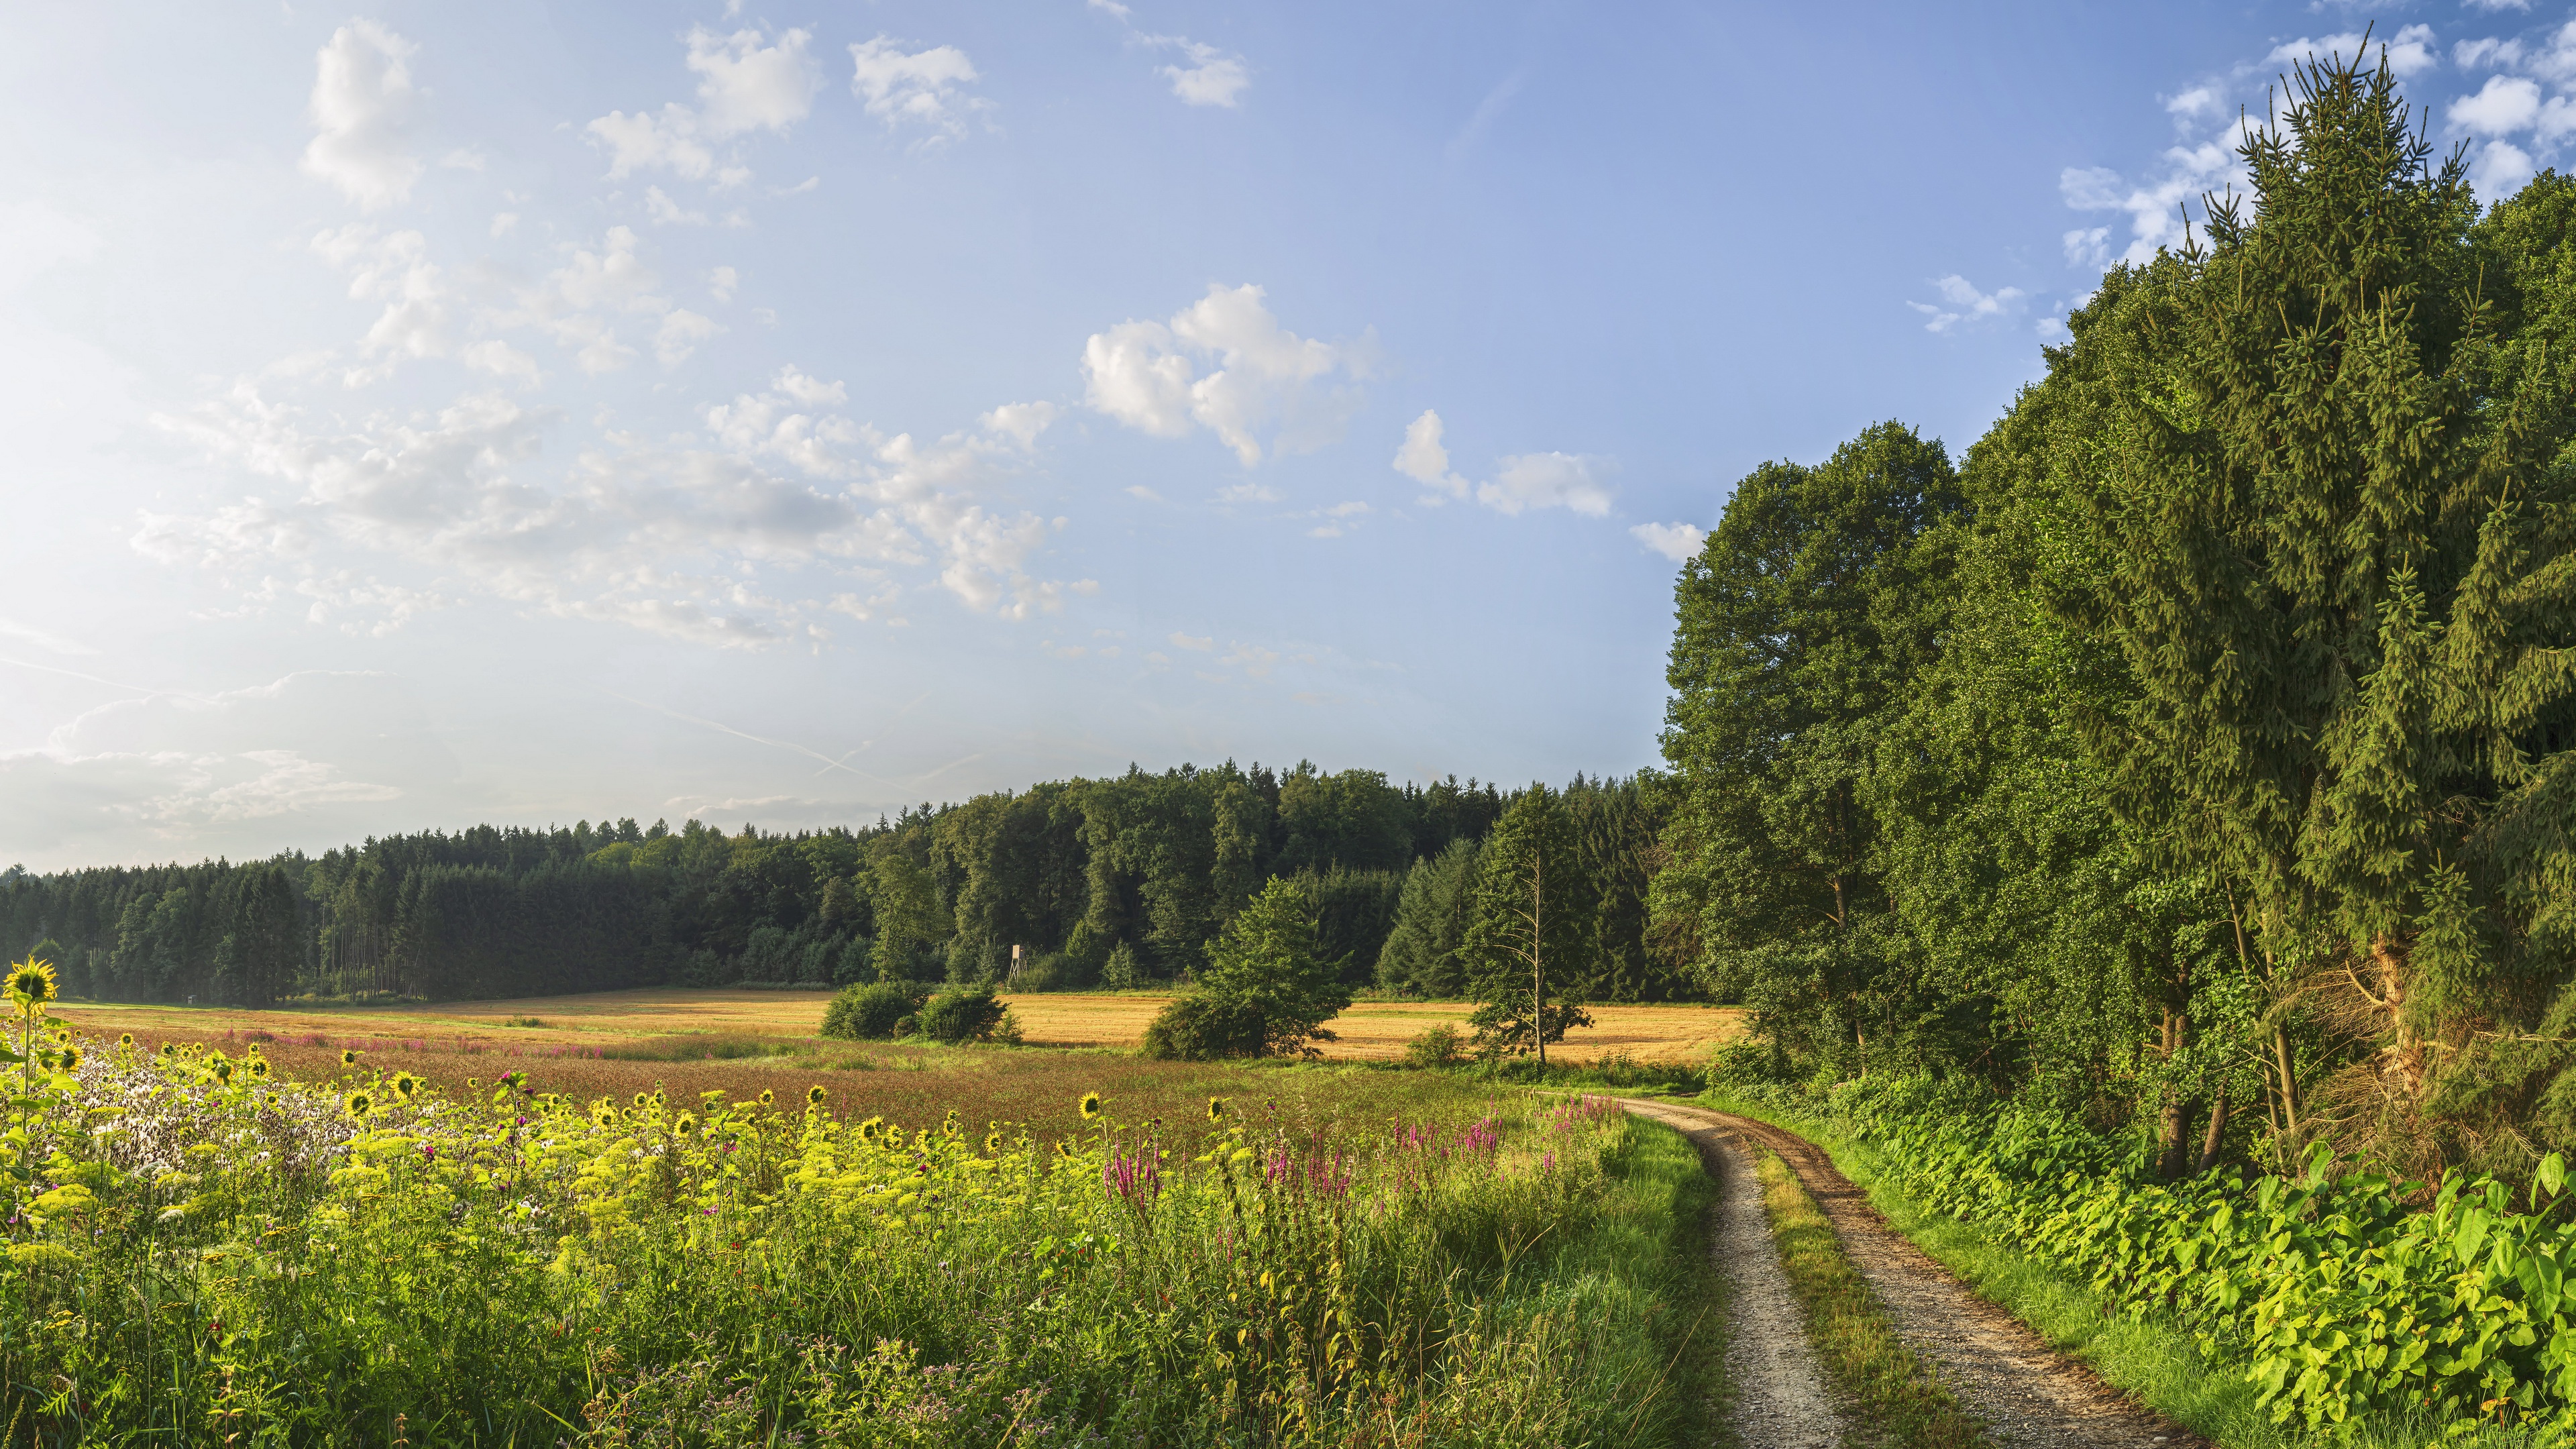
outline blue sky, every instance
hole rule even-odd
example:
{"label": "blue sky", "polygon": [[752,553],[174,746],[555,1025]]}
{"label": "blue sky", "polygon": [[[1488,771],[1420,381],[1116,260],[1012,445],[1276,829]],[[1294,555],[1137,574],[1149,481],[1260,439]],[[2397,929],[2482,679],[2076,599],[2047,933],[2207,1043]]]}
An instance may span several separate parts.
{"label": "blue sky", "polygon": [[2228,181],[2234,126],[2288,60],[2375,27],[2441,144],[2466,143],[2485,196],[2517,184],[2576,131],[2576,29],[2561,8],[2169,6],[1673,5],[765,4],[20,5],[0,22],[0,399],[10,564],[0,623],[0,859],[35,867],[263,853],[406,829],[626,816],[809,827],[1041,779],[1229,758],[1521,781],[1652,762],[1675,562],[1759,461],[1818,458],[1870,421],[1899,417],[1964,449],[2039,370],[2041,346],[2109,260],[2173,238],[2177,204]]}

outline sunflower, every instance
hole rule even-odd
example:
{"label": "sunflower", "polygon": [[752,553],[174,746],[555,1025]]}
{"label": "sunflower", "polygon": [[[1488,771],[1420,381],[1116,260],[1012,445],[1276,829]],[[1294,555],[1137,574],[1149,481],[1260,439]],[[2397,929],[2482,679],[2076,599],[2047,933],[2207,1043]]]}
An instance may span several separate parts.
{"label": "sunflower", "polygon": [[858,1132],[862,1141],[872,1143],[878,1140],[884,1129],[882,1116],[871,1116],[859,1125]]}
{"label": "sunflower", "polygon": [[810,1086],[806,1098],[809,1107],[819,1107],[823,1105],[827,1096],[826,1089],[819,1084]]}
{"label": "sunflower", "polygon": [[66,1046],[58,1053],[56,1061],[57,1070],[66,1073],[76,1072],[83,1060],[81,1050],[76,1046]]}
{"label": "sunflower", "polygon": [[270,1070],[270,1064],[262,1057],[254,1055],[246,1059],[245,1068],[254,1080],[264,1080]]}
{"label": "sunflower", "polygon": [[637,1091],[632,1098],[632,1105],[635,1109],[640,1110],[648,1106],[652,1099],[648,1093]]}
{"label": "sunflower", "polygon": [[119,1045],[129,1047],[135,1044],[133,1035],[130,1032],[120,1033],[119,1041]]}
{"label": "sunflower", "polygon": [[217,1054],[212,1061],[209,1069],[218,1080],[227,1085],[231,1082],[234,1070],[233,1063]]}
{"label": "sunflower", "polygon": [[341,1104],[343,1112],[353,1119],[362,1121],[374,1113],[379,1105],[373,1093],[364,1089],[356,1089],[345,1094]]}
{"label": "sunflower", "polygon": [[984,1150],[989,1153],[999,1154],[1002,1143],[1002,1134],[996,1130],[988,1133],[984,1141]]}
{"label": "sunflower", "polygon": [[390,1088],[398,1097],[407,1102],[414,1097],[425,1083],[407,1071],[398,1071],[389,1084]]}
{"label": "sunflower", "polygon": [[1064,1140],[1058,1140],[1053,1145],[1053,1151],[1058,1158],[1069,1159],[1072,1155],[1069,1143]]}
{"label": "sunflower", "polygon": [[57,979],[52,963],[31,958],[11,966],[6,979],[6,995],[24,1014],[32,1015],[56,997]]}
{"label": "sunflower", "polygon": [[1212,1122],[1223,1120],[1227,1113],[1227,1106],[1224,1098],[1212,1097],[1207,1101],[1206,1116]]}
{"label": "sunflower", "polygon": [[159,1049],[159,1055],[166,1058],[171,1058],[179,1055],[176,1043],[165,1042]]}
{"label": "sunflower", "polygon": [[361,1053],[355,1049],[344,1049],[340,1056],[341,1066],[346,1067],[352,1067],[358,1064]]}
{"label": "sunflower", "polygon": [[604,1099],[593,1108],[592,1119],[597,1126],[604,1129],[613,1127],[617,1119],[617,1109],[613,1103]]}
{"label": "sunflower", "polygon": [[692,1113],[682,1112],[672,1124],[673,1134],[684,1139],[693,1135],[698,1127],[698,1120]]}
{"label": "sunflower", "polygon": [[775,1092],[771,1089],[765,1089],[760,1092],[757,1100],[761,1106],[772,1106],[775,1102]]}
{"label": "sunflower", "polygon": [[478,1078],[472,1077],[466,1078],[466,1084],[469,1090],[479,1090],[480,1082]]}

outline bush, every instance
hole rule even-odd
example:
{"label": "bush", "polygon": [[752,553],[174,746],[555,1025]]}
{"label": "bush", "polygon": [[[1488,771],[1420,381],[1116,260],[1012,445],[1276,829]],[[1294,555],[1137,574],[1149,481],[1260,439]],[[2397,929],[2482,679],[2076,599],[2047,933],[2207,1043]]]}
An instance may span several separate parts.
{"label": "bush", "polygon": [[828,1005],[821,1025],[821,1035],[850,1040],[892,1038],[900,1033],[900,1024],[920,1009],[926,994],[908,983],[884,982],[848,987],[839,992]]}
{"label": "bush", "polygon": [[1046,992],[1078,989],[1082,979],[1079,964],[1066,955],[1050,953],[1038,957],[1023,966],[1011,981],[1012,989],[1019,992]]}
{"label": "bush", "polygon": [[1121,991],[1137,989],[1151,984],[1151,979],[1133,946],[1121,941],[1110,953],[1102,972],[1102,985],[1110,990]]}
{"label": "bush", "polygon": [[1007,1024],[1013,1041],[1017,1037],[1017,1023],[989,987],[951,989],[931,998],[914,1016],[913,1034],[949,1045],[996,1040]]}
{"label": "bush", "polygon": [[1149,1059],[1198,1061],[1263,1055],[1267,1041],[1267,1023],[1258,1005],[1191,992],[1172,1001],[1147,1026],[1140,1052]]}
{"label": "bush", "polygon": [[1408,1067],[1422,1069],[1452,1067],[1466,1060],[1466,1040],[1455,1027],[1445,1022],[1430,1027],[1407,1043],[1403,1060]]}

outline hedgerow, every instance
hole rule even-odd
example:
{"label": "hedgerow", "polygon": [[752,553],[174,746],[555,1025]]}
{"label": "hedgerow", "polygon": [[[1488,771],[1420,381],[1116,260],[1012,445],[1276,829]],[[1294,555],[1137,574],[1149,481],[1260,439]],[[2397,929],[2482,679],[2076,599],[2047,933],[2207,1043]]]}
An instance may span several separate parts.
{"label": "hedgerow", "polygon": [[2321,1428],[2376,1410],[2429,1410],[2456,1421],[2509,1419],[2538,1427],[2551,1444],[2576,1439],[2576,1342],[2564,1268],[2576,1258],[2576,1225],[2562,1220],[2564,1165],[2554,1154],[2542,1161],[2520,1211],[2506,1183],[2455,1173],[2433,1186],[2362,1172],[2335,1173],[2321,1145],[2298,1178],[2222,1171],[2171,1184],[2153,1180],[2144,1150],[2053,1114],[1997,1100],[1970,1086],[1885,1077],[1834,1087],[1829,1101],[1838,1124],[1880,1152],[1906,1194],[2083,1277],[2132,1315],[2162,1314],[2195,1333],[2204,1351],[2257,1382],[2275,1420]]}

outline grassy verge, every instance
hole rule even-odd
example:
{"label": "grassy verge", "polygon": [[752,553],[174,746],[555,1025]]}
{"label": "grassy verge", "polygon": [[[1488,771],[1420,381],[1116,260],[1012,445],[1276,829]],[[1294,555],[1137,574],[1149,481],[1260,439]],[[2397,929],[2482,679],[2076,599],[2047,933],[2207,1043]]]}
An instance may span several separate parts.
{"label": "grassy verge", "polygon": [[1824,1148],[1841,1171],[1864,1191],[1888,1222],[1983,1297],[2015,1313],[2055,1349],[2088,1365],[2108,1383],[2193,1431],[2231,1449],[2300,1449],[2329,1441],[2342,1449],[2416,1449],[2435,1442],[2498,1449],[2520,1442],[2505,1436],[2444,1442],[2440,1426],[2408,1418],[2359,1420],[2334,1433],[2313,1435],[2271,1422],[2241,1370],[2205,1354],[2192,1335],[2165,1321],[2126,1317],[2116,1302],[1969,1224],[1918,1206],[1895,1183],[1887,1163],[1870,1146],[1842,1135],[1825,1121],[1712,1093],[1699,1100],[1703,1106],[1779,1125]]}
{"label": "grassy verge", "polygon": [[1985,1443],[1975,1424],[1922,1361],[1898,1337],[1876,1297],[1849,1262],[1832,1227],[1793,1174],[1775,1154],[1760,1151],[1756,1166],[1773,1235],[1792,1288],[1805,1311],[1810,1342],[1832,1381],[1860,1411],[1852,1437],[1861,1442],[1947,1448]]}
{"label": "grassy verge", "polygon": [[1715,1184],[1702,1167],[1697,1150],[1678,1131],[1631,1117],[1625,1140],[1603,1158],[1608,1185],[1592,1223],[1548,1265],[1549,1276],[1563,1282],[1594,1276],[1631,1283],[1644,1305],[1647,1326],[1662,1363],[1643,1412],[1661,1406],[1674,1445],[1734,1445],[1726,1411],[1732,1393],[1724,1373],[1725,1285],[1706,1251],[1706,1235],[1716,1196]]}

